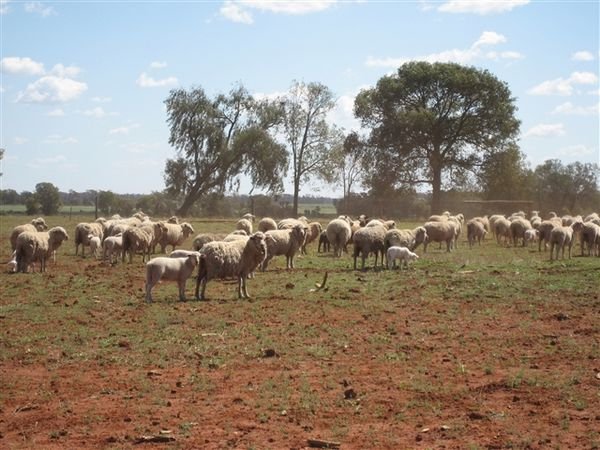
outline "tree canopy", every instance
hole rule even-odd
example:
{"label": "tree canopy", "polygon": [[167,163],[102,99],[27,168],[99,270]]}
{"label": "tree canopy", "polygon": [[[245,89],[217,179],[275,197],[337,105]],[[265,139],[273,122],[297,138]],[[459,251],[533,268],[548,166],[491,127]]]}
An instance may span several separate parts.
{"label": "tree canopy", "polygon": [[170,132],[169,143],[176,148],[177,158],[167,160],[165,170],[166,193],[183,198],[177,213],[183,216],[197,200],[210,193],[220,193],[239,184],[239,174],[247,174],[254,186],[273,191],[279,190],[282,185],[282,177],[287,168],[287,155],[284,148],[271,137],[270,130],[281,121],[280,105],[276,102],[256,101],[242,86],[237,86],[227,95],[220,94],[211,100],[201,88],[173,90],[165,101]]}
{"label": "tree canopy", "polygon": [[430,184],[432,189],[432,211],[439,210],[441,189],[445,181],[449,183],[464,176],[466,171],[477,171],[486,156],[502,150],[514,143],[520,124],[514,115],[516,108],[508,86],[487,71],[452,63],[409,62],[401,66],[395,74],[382,77],[374,88],[361,91],[355,101],[355,114],[365,128],[369,130],[366,161],[367,179],[389,180],[397,186],[403,185]]}

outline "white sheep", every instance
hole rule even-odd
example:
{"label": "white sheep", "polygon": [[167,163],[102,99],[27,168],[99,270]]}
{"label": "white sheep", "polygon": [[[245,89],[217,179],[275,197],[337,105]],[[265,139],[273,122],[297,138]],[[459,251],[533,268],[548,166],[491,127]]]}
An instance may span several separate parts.
{"label": "white sheep", "polygon": [[152,302],[151,290],[161,280],[177,281],[179,291],[179,301],[185,301],[185,287],[187,279],[191,276],[195,268],[199,263],[200,256],[195,252],[188,256],[175,258],[167,257],[160,257],[154,258],[146,263],[146,281],[145,285],[146,299],[148,303]]}
{"label": "white sheep", "polygon": [[106,219],[98,218],[95,222],[87,223],[80,223],[76,225],[74,233],[75,255],[78,255],[79,246],[81,245],[81,257],[85,256],[85,247],[91,245],[87,236],[98,236],[102,241],[107,222]]}
{"label": "white sheep", "polygon": [[249,298],[246,285],[246,278],[259,267],[267,255],[265,236],[262,232],[255,232],[246,241],[218,242],[212,242],[205,244],[202,248],[195,293],[196,298],[204,301],[206,285],[211,279],[236,277],[238,281],[238,298]]}
{"label": "white sheep", "polygon": [[243,215],[242,218],[248,220],[252,223],[254,223],[256,218],[254,214],[248,213],[247,213]]}
{"label": "white sheep", "polygon": [[562,251],[562,259],[564,259],[565,248],[568,248],[568,258],[571,259],[571,251],[573,243],[573,233],[580,231],[583,227],[583,222],[576,222],[568,226],[557,226],[551,231],[550,238],[550,260],[553,261],[554,250],[556,247],[556,255],[555,259],[558,259],[559,251]]}
{"label": "white sheep", "polygon": [[52,228],[46,232],[28,231],[21,233],[17,238],[16,252],[17,268],[17,272],[27,272],[30,265],[37,261],[40,261],[40,272],[45,272],[47,261],[61,245],[63,241],[68,240],[68,235],[66,231],[63,227],[58,226]]}
{"label": "white sheep", "polygon": [[511,238],[511,228],[510,230],[511,223],[508,219],[502,216],[498,218],[494,221],[494,233],[496,236],[497,243],[501,245],[501,238],[504,238],[504,244],[507,245]]}
{"label": "white sheep", "polygon": [[513,242],[513,246],[516,247],[520,238],[522,240],[522,244],[523,248],[526,244],[524,237],[525,231],[533,228],[530,222],[526,219],[517,215],[510,223],[510,229],[511,237]]}
{"label": "white sheep", "polygon": [[265,217],[260,220],[257,227],[258,231],[265,233],[266,231],[273,230],[277,229],[277,224],[274,219],[273,219],[269,217]]}
{"label": "white sheep", "polygon": [[581,256],[584,256],[584,249],[587,245],[588,252],[588,256],[600,256],[600,246],[598,245],[600,242],[600,226],[590,221],[583,223],[582,229],[580,234],[580,238]]}
{"label": "white sheep", "polygon": [[193,239],[192,248],[193,250],[198,251],[207,243],[215,241],[222,241],[227,235],[224,233],[200,233]]}
{"label": "white sheep", "polygon": [[540,234],[538,229],[532,228],[533,229],[529,229],[524,232],[524,236],[523,238],[526,245],[537,242],[539,238],[539,234]]}
{"label": "white sheep", "polygon": [[347,244],[350,240],[352,233],[351,227],[349,221],[345,219],[338,219],[340,218],[331,220],[326,228],[328,241],[333,247],[335,257],[340,257]]}
{"label": "white sheep", "polygon": [[116,263],[118,259],[121,255],[123,244],[123,234],[119,234],[115,236],[109,236],[105,238],[102,244],[103,252],[103,259],[104,261],[108,260],[110,264]]}
{"label": "white sheep", "polygon": [[262,265],[262,271],[266,270],[272,258],[279,255],[286,255],[286,269],[294,269],[294,256],[301,248],[305,241],[306,233],[304,226],[300,223],[290,229],[272,230],[265,233],[265,239],[267,247],[267,256]]}
{"label": "white sheep", "polygon": [[413,252],[420,244],[424,243],[427,238],[427,231],[422,225],[412,230],[408,229],[392,229],[387,231],[385,237],[385,247],[386,249],[392,246],[397,246],[406,247]]}
{"label": "white sheep", "polygon": [[451,252],[457,233],[457,222],[449,220],[443,221],[432,221],[428,222],[423,225],[427,233],[427,238],[424,243],[424,252],[426,252],[429,242],[446,242],[447,252]]}
{"label": "white sheep", "polygon": [[196,255],[200,258],[200,253],[199,251],[189,250],[179,249],[171,252],[169,255],[170,258],[180,258],[187,257],[191,255]]}
{"label": "white sheep", "polygon": [[472,248],[476,241],[480,245],[485,236],[487,232],[485,228],[484,223],[476,218],[467,221],[467,238],[470,248]]}
{"label": "white sheep", "polygon": [[562,226],[562,222],[560,218],[555,217],[554,219],[545,220],[541,222],[538,228],[539,234],[538,247],[538,251],[541,251],[543,244],[545,252],[546,246],[550,241],[551,233],[555,227]]}
{"label": "white sheep", "polygon": [[304,242],[302,246],[302,253],[307,255],[306,246],[316,240],[321,234],[323,230],[322,225],[318,222],[312,222],[308,224],[306,232],[306,236]]}
{"label": "white sheep", "polygon": [[161,253],[165,253],[167,245],[171,245],[173,250],[178,246],[180,246],[194,231],[193,227],[189,223],[185,222],[178,224],[174,224],[159,222],[161,224],[162,232],[158,242],[161,247]]}
{"label": "white sheep", "polygon": [[153,240],[153,228],[141,226],[139,227],[130,227],[122,234],[122,262],[125,262],[126,256],[129,255],[129,263],[132,263],[133,254],[142,251],[142,262],[146,262],[146,257],[150,258],[151,247]]}
{"label": "white sheep", "polygon": [[353,255],[354,270],[356,270],[356,261],[359,254],[361,255],[361,270],[365,270],[365,261],[371,252],[375,254],[375,259],[374,268],[377,267],[378,256],[381,255],[381,267],[383,267],[384,261],[386,227],[382,225],[377,225],[375,226],[367,226],[359,229],[353,236],[353,244],[354,248]]}
{"label": "white sheep", "polygon": [[17,267],[16,250],[12,253],[11,258],[7,263],[7,272],[10,273],[16,273],[17,271]]}
{"label": "white sheep", "polygon": [[241,230],[245,231],[247,235],[248,235],[252,234],[253,228],[252,222],[245,218],[241,218],[243,219],[238,220],[235,226],[236,231],[237,230]]}
{"label": "white sheep", "polygon": [[90,253],[97,259],[99,255],[99,250],[101,247],[101,240],[99,236],[95,236],[91,234],[87,237],[90,247]]}
{"label": "white sheep", "polygon": [[387,249],[386,255],[387,259],[387,265],[388,269],[396,268],[396,260],[400,260],[400,269],[402,270],[403,265],[408,269],[409,262],[415,261],[420,257],[415,253],[414,253],[405,247],[399,246],[392,246]]}
{"label": "white sheep", "polygon": [[305,227],[308,226],[308,220],[303,216],[297,219],[291,218],[289,218],[283,219],[277,223],[277,229],[288,229],[292,228],[297,225],[301,225]]}
{"label": "white sheep", "polygon": [[14,251],[16,247],[17,238],[20,233],[27,231],[44,231],[48,229],[48,226],[43,218],[39,217],[40,218],[32,219],[31,223],[16,226],[12,231],[10,237],[11,249]]}

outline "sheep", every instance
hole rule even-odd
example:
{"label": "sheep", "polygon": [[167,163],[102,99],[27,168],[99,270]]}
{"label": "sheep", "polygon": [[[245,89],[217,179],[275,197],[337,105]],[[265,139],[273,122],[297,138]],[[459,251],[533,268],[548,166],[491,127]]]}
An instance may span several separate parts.
{"label": "sheep", "polygon": [[[490,221],[487,215],[486,215],[481,217],[482,216],[475,217],[471,219],[479,222],[483,225],[487,235],[491,230],[490,225]],[[485,241],[485,236],[481,239]]]}
{"label": "sheep", "polygon": [[146,281],[145,286],[146,298],[146,302],[150,303],[153,301],[151,294],[152,288],[161,280],[177,281],[179,291],[179,301],[185,301],[185,287],[187,279],[191,276],[195,268],[199,263],[200,255],[196,252],[187,256],[174,258],[170,257],[157,257],[152,259],[146,263]]}
{"label": "sheep", "polygon": [[580,238],[581,256],[584,256],[584,249],[586,245],[588,249],[588,256],[600,256],[600,248],[598,248],[597,244],[600,240],[600,226],[590,221],[583,223]]}
{"label": "sheep", "polygon": [[384,243],[386,249],[392,246],[399,246],[406,247],[413,252],[420,244],[424,243],[427,238],[427,232],[425,228],[420,226],[412,230],[406,229],[391,229],[386,232]]}
{"label": "sheep", "polygon": [[193,239],[192,248],[193,250],[198,251],[206,244],[210,242],[217,241],[222,241],[227,235],[223,233],[200,233]]}
{"label": "sheep", "polygon": [[467,238],[470,248],[472,248],[476,241],[481,246],[481,241],[485,236],[487,232],[483,223],[476,218],[467,221]]}
{"label": "sheep", "polygon": [[409,262],[415,261],[420,257],[415,253],[414,253],[405,247],[399,246],[392,246],[387,249],[386,255],[387,261],[387,266],[390,270],[396,267],[396,260],[400,259],[400,270],[402,270],[403,265],[408,269]]}
{"label": "sheep", "polygon": [[307,254],[306,246],[314,241],[319,238],[322,232],[322,225],[318,222],[312,222],[308,224],[308,228],[306,234],[305,240],[302,246],[302,254]]}
{"label": "sheep", "polygon": [[108,260],[110,264],[116,263],[121,253],[123,245],[123,234],[119,234],[115,236],[109,236],[105,238],[102,244],[103,252],[103,259],[104,261]]}
{"label": "sheep", "polygon": [[326,228],[328,240],[333,247],[335,257],[341,257],[342,251],[346,246],[352,235],[350,224],[346,219],[338,219],[340,218],[331,220]]}
{"label": "sheep", "polygon": [[562,221],[558,218],[551,219],[542,221],[538,228],[539,234],[538,247],[538,251],[541,251],[542,245],[544,245],[544,252],[546,249],[546,244],[550,242],[550,236],[553,229],[558,226],[562,226]]}
{"label": "sheep", "polygon": [[505,245],[507,245],[511,237],[511,229],[510,231],[511,222],[507,218],[503,217],[498,217],[494,222],[494,233],[496,236],[497,243],[501,245],[501,238],[504,238]]}
{"label": "sheep", "polygon": [[88,237],[90,235],[99,237],[102,241],[106,227],[106,219],[100,218],[94,222],[88,223],[80,223],[76,225],[74,233],[75,255],[78,256],[79,246],[81,244],[81,256],[85,257],[85,247],[90,245]]}
{"label": "sheep", "polygon": [[432,215],[428,218],[428,222],[437,222],[446,221],[450,215],[450,212],[446,211],[439,215]]}
{"label": "sheep", "polygon": [[320,234],[319,238],[318,249],[318,253],[321,253],[321,248],[323,248],[323,252],[329,252],[330,250],[330,243],[327,236],[327,230],[323,230]]}
{"label": "sheep", "polygon": [[297,225],[303,225],[301,226],[306,227],[308,226],[308,222],[304,216],[299,217],[298,219],[290,218],[283,219],[277,223],[277,229],[290,229]]}
{"label": "sheep", "polygon": [[511,237],[513,242],[513,246],[516,247],[520,238],[522,241],[523,248],[526,244],[524,237],[524,234],[526,230],[532,229],[531,223],[526,219],[522,217],[517,217],[510,223],[510,229]]}
{"label": "sheep", "polygon": [[61,245],[63,241],[68,240],[68,235],[66,231],[63,227],[58,226],[52,228],[46,232],[28,231],[21,233],[17,238],[16,250],[17,272],[27,272],[29,266],[36,261],[40,261],[40,272],[46,272],[46,261]]}
{"label": "sheep", "polygon": [[277,229],[277,224],[274,219],[273,219],[269,217],[265,217],[260,220],[258,224],[258,231],[260,231],[264,233],[270,230],[274,230]]}
{"label": "sheep", "polygon": [[12,254],[10,260],[6,263],[7,265],[7,272],[10,273],[15,273],[17,272],[17,268],[16,249]]}
{"label": "sheep", "polygon": [[39,217],[40,218],[32,219],[31,223],[16,226],[12,231],[10,237],[11,249],[14,251],[16,247],[17,238],[19,234],[26,231],[33,231],[31,232],[39,231],[44,231],[48,229],[48,226],[43,218]]}
{"label": "sheep", "polygon": [[223,238],[222,241],[227,242],[233,241],[236,240],[245,240],[248,238],[248,234],[243,230],[237,230],[231,233],[230,233]]}
{"label": "sheep", "polygon": [[189,223],[185,222],[178,224],[174,224],[159,222],[162,228],[162,232],[158,242],[161,247],[161,253],[166,253],[166,247],[171,244],[173,251],[178,246],[180,246],[194,231],[193,227]]}
{"label": "sheep", "polygon": [[553,261],[554,250],[556,247],[556,255],[555,259],[558,259],[558,254],[562,249],[562,259],[564,259],[565,246],[568,248],[568,258],[571,259],[571,251],[573,243],[573,233],[580,231],[583,227],[583,222],[576,222],[568,226],[558,226],[553,229],[550,234],[550,260]]}
{"label": "sheep", "polygon": [[153,239],[152,228],[141,226],[139,227],[131,227],[124,232],[122,238],[122,262],[125,262],[126,255],[129,254],[129,261],[131,264],[133,255],[136,251],[142,251],[142,262],[146,262],[146,256],[150,259],[150,252]]}
{"label": "sheep", "polygon": [[540,234],[538,229],[532,228],[533,229],[529,229],[524,232],[524,237],[523,237],[525,245],[529,245],[530,243],[538,241],[539,237],[539,233]]}
{"label": "sheep", "polygon": [[254,224],[256,216],[250,213],[247,213],[243,215],[242,218],[247,220]]}
{"label": "sheep", "polygon": [[250,298],[247,291],[246,278],[259,267],[267,256],[267,248],[265,240],[265,235],[261,232],[255,232],[246,241],[216,242],[207,243],[202,249],[198,271],[195,294],[196,299],[204,300],[207,282],[215,278],[221,278],[236,277],[238,281],[238,298]]}
{"label": "sheep", "polygon": [[[457,248],[458,246],[458,242],[464,223],[464,216],[461,212],[457,215],[448,217],[448,221],[452,221],[456,224],[455,236],[453,244],[453,248]],[[441,247],[441,242],[440,244],[440,249]]]}
{"label": "sheep", "polygon": [[447,220],[438,222],[435,221],[431,221],[424,224],[427,234],[427,238],[424,242],[424,252],[426,253],[427,246],[429,242],[446,242],[447,252],[451,252],[453,244],[454,243],[457,231],[457,223],[454,221]]}
{"label": "sheep", "polygon": [[87,238],[90,245],[90,252],[97,260],[98,256],[98,252],[101,247],[101,241],[100,237],[89,234]]}
{"label": "sheep", "polygon": [[489,223],[489,230],[494,236],[496,235],[495,228],[495,223],[500,219],[504,219],[506,218],[502,215],[498,214],[493,214],[495,215],[491,215],[488,219]]}
{"label": "sheep", "polygon": [[387,229],[382,225],[377,226],[367,226],[360,229],[356,232],[353,238],[353,244],[354,248],[353,255],[353,260],[354,270],[357,270],[356,261],[359,254],[361,255],[361,270],[365,270],[365,260],[371,252],[375,254],[375,261],[374,268],[377,267],[378,256],[381,255],[381,266],[382,268],[384,263],[385,239]]}
{"label": "sheep", "polygon": [[187,257],[191,255],[196,255],[200,258],[200,253],[199,251],[189,250],[179,249],[171,252],[169,255],[170,258],[178,258]]}
{"label": "sheep", "polygon": [[167,223],[174,224],[179,224],[179,218],[176,216],[171,216],[167,221]]}
{"label": "sheep", "polygon": [[600,217],[597,212],[593,212],[585,217],[583,220],[584,223],[590,222],[600,219]]}
{"label": "sheep", "polygon": [[303,225],[297,223],[292,229],[274,230],[268,231],[265,235],[265,239],[267,247],[267,255],[262,265],[262,270],[265,271],[269,263],[274,256],[282,255],[286,255],[286,269],[294,269],[294,256],[301,248],[305,240],[306,232]]}
{"label": "sheep", "polygon": [[387,230],[395,228],[395,223],[393,220],[389,220],[385,221],[377,219],[372,219],[364,226],[369,227],[380,226],[384,226]]}
{"label": "sheep", "polygon": [[238,220],[235,226],[236,231],[237,230],[241,230],[245,231],[248,235],[252,234],[253,229],[252,222],[249,220],[244,218],[239,220]]}

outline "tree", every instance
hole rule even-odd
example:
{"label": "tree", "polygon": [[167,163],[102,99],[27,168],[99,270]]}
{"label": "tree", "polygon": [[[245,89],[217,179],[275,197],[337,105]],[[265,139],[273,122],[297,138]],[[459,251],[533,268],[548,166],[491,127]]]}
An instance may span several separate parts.
{"label": "tree", "polygon": [[530,196],[532,192],[532,172],[527,166],[524,155],[516,145],[510,145],[504,150],[487,155],[484,161],[478,177],[479,182],[484,198],[488,200],[527,200]]}
{"label": "tree", "polygon": [[355,101],[355,114],[365,128],[370,130],[368,141],[369,170],[372,180],[378,173],[393,180],[396,185],[429,184],[432,190],[432,212],[439,212],[442,185],[464,176],[466,171],[476,171],[485,156],[501,150],[513,143],[519,131],[520,122],[514,117],[516,106],[506,83],[500,81],[487,71],[452,63],[409,62],[401,66],[396,74],[382,77],[374,88],[361,91]]}
{"label": "tree", "polygon": [[364,150],[359,136],[354,131],[341,140],[331,149],[327,166],[330,171],[327,175],[326,180],[331,183],[342,187],[343,191],[343,199],[347,199],[350,195],[353,188],[361,179],[363,172],[363,160]]}
{"label": "tree", "polygon": [[334,145],[339,132],[328,125],[326,121],[326,115],[335,105],[332,92],[325,86],[315,82],[306,84],[302,82],[293,81],[291,89],[281,100],[284,109],[283,138],[290,151],[293,174],[293,214],[298,215],[298,200],[301,183],[309,180],[313,174],[323,178],[327,175],[323,173],[329,152]]}
{"label": "tree", "polygon": [[39,203],[41,211],[45,215],[52,215],[57,214],[62,204],[58,188],[51,183],[45,182],[36,184],[35,200]]}
{"label": "tree", "polygon": [[281,179],[287,167],[285,149],[270,136],[269,131],[281,120],[281,112],[278,104],[267,101],[258,101],[252,98],[244,88],[239,86],[226,95],[219,95],[212,101],[201,88],[173,90],[165,101],[170,132],[169,143],[176,148],[177,157],[166,161],[165,173],[166,191],[168,195],[181,197],[183,201],[176,214],[185,216],[194,203],[210,193],[223,193],[227,187],[239,186],[239,175],[246,173],[254,186],[274,191],[281,186]]}
{"label": "tree", "polygon": [[99,191],[98,196],[98,209],[103,213],[101,214],[109,215],[115,210],[115,206],[117,199],[116,195],[110,191]]}

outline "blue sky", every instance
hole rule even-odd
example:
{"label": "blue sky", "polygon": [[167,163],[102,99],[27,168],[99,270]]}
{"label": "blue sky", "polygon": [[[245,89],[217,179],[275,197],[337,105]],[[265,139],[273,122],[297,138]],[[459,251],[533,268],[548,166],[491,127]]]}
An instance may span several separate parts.
{"label": "blue sky", "polygon": [[[549,158],[559,158],[566,164],[576,161],[600,163],[599,99],[599,46],[600,10],[598,1],[539,1],[517,0],[493,1],[250,1],[122,2],[37,2],[0,0],[1,42],[1,118],[0,146],[6,150],[1,181],[3,189],[33,190],[39,181],[53,182],[61,191],[99,189],[122,193],[148,193],[164,189],[163,172],[166,159],[174,157],[175,151],[169,146],[164,101],[171,88],[199,86],[211,95],[227,92],[239,81],[252,93],[266,95],[287,92],[293,80],[325,83],[334,93],[339,102],[329,119],[348,130],[358,127],[352,115],[353,99],[360,89],[373,86],[379,78],[411,60],[450,61],[487,69],[509,85],[518,107],[517,117],[522,121],[520,145],[532,167]],[[341,188],[315,184],[304,185],[301,194],[341,195]]]}

